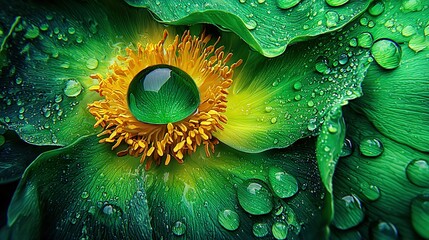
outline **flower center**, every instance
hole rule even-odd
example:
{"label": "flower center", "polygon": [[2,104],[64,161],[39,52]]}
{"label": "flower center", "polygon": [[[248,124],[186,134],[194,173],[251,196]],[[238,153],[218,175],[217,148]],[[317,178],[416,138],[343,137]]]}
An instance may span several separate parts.
{"label": "flower center", "polygon": [[233,70],[241,64],[241,60],[228,66],[227,62],[231,59],[232,53],[224,54],[223,47],[215,48],[216,43],[212,45],[207,45],[211,38],[203,33],[200,37],[192,37],[187,30],[180,39],[177,35],[171,45],[164,46],[168,33],[164,30],[164,37],[156,44],[148,44],[144,47],[139,43],[136,49],[126,48],[127,56],[118,56],[117,61],[109,67],[110,71],[106,78],[99,74],[92,74],[92,78],[98,80],[99,84],[89,89],[97,92],[104,98],[88,105],[89,112],[96,118],[95,128],[100,126],[104,129],[98,136],[104,136],[99,143],[113,143],[112,150],[123,144],[127,149],[117,152],[118,156],[126,155],[141,156],[141,162],[146,161],[146,169],[153,161],[159,165],[163,159],[166,166],[173,156],[179,163],[183,162],[184,155],[194,153],[199,145],[203,145],[207,155],[214,151],[214,146],[219,141],[213,137],[212,133],[223,129],[222,125],[228,121],[225,115],[228,90],[232,82]]}
{"label": "flower center", "polygon": [[200,103],[199,90],[192,78],[185,72],[178,68],[167,65],[161,64],[148,67],[139,72],[130,83],[128,90],[128,104],[131,112],[135,117],[139,121],[152,124],[166,124],[180,121],[195,113]]}

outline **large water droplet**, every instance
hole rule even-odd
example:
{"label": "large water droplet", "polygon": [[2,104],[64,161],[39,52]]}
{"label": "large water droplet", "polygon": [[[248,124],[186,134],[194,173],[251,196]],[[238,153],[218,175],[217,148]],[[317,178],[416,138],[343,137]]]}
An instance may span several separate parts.
{"label": "large water droplet", "polygon": [[384,150],[384,148],[380,140],[376,138],[363,138],[359,145],[359,149],[362,155],[369,157],[376,157],[380,155],[381,155]]}
{"label": "large water droplet", "polygon": [[391,240],[398,239],[398,232],[395,226],[391,223],[382,221],[379,221],[372,224],[371,223],[370,232],[371,239],[389,239]]}
{"label": "large water droplet", "polygon": [[277,6],[282,9],[288,9],[293,7],[297,5],[301,0],[277,0]]}
{"label": "large water droplet", "polygon": [[269,170],[269,180],[272,188],[274,192],[277,196],[281,198],[285,198],[290,197],[294,195],[298,192],[298,183],[295,177],[287,173],[281,169],[277,167],[271,167]]}
{"label": "large water droplet", "polygon": [[82,90],[82,86],[81,86],[80,82],[79,82],[75,80],[71,79],[66,82],[66,86],[64,90],[64,94],[69,97],[76,97],[80,94]]}
{"label": "large water droplet", "polygon": [[253,234],[257,237],[265,237],[268,233],[269,229],[268,228],[268,224],[264,223],[255,223],[253,226]]}
{"label": "large water droplet", "polygon": [[91,70],[93,70],[97,68],[98,67],[98,63],[99,63],[97,59],[95,58],[92,58],[88,59],[86,63],[86,67]]}
{"label": "large water droplet", "polygon": [[315,67],[316,71],[323,74],[328,74],[330,71],[330,69],[328,65],[328,60],[324,57],[319,57],[316,62]]}
{"label": "large water droplet", "polygon": [[409,181],[414,184],[421,187],[429,187],[429,161],[421,159],[411,161],[407,166],[406,169],[406,174]]}
{"label": "large water droplet", "polygon": [[232,210],[227,209],[223,211],[221,211],[218,215],[218,220],[221,225],[226,229],[232,231],[238,229],[240,223],[239,216],[236,212]]}
{"label": "large water droplet", "polygon": [[386,69],[392,69],[397,68],[400,64],[402,53],[402,51],[400,47],[397,43],[392,40],[388,39],[378,39],[371,48],[371,53],[377,63],[382,67]]}
{"label": "large water droplet", "polygon": [[288,226],[285,224],[281,222],[277,222],[273,224],[272,229],[272,233],[274,237],[275,238],[281,240],[286,238],[288,234]]}
{"label": "large water droplet", "polygon": [[128,104],[131,112],[139,121],[154,124],[164,124],[177,122],[182,120],[194,113],[200,104],[200,100],[199,91],[195,83],[187,73],[178,68],[167,65],[155,65],[145,69],[136,75],[130,84],[128,91]]}
{"label": "large water droplet", "polygon": [[371,33],[365,32],[360,34],[359,34],[357,38],[358,44],[360,47],[365,48],[370,48],[372,46],[373,42],[373,37]]}
{"label": "large water droplet", "polygon": [[172,228],[172,232],[177,236],[183,236],[181,235],[185,234],[186,230],[186,226],[183,222],[179,221],[177,221],[173,224]]}
{"label": "large water droplet", "polygon": [[369,13],[374,16],[377,16],[381,14],[384,10],[384,4],[381,2],[376,2],[374,3],[373,3],[371,7],[369,9]]}
{"label": "large water droplet", "polygon": [[326,0],[326,3],[331,6],[334,7],[340,6],[343,5],[349,1],[350,0]]}
{"label": "large water droplet", "polygon": [[340,229],[345,230],[358,225],[364,218],[364,213],[359,199],[354,195],[349,195],[335,201],[335,213],[333,223],[336,227]]}
{"label": "large water droplet", "polygon": [[329,28],[336,27],[338,25],[339,21],[339,16],[337,12],[333,11],[327,11],[325,14],[326,22],[326,26]]}
{"label": "large water droplet", "polygon": [[411,204],[411,221],[414,228],[419,235],[424,238],[428,239],[429,237],[429,194],[425,194],[419,196],[414,199],[413,200]]}
{"label": "large water droplet", "polygon": [[260,180],[256,179],[249,179],[240,184],[237,189],[238,199],[241,206],[244,210],[251,214],[258,215],[269,213],[273,208],[273,200],[272,195],[265,183]]}

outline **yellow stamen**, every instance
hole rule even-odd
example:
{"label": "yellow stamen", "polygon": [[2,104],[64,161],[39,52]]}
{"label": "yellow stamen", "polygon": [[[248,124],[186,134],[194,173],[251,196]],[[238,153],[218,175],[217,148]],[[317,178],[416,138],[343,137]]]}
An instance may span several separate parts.
{"label": "yellow stamen", "polygon": [[[225,65],[232,57],[231,53],[225,54],[223,46],[216,48],[219,39],[212,45],[206,46],[212,37],[203,33],[200,37],[191,36],[188,30],[179,38],[177,35],[171,45],[164,46],[169,32],[164,31],[162,39],[156,44],[149,43],[145,46],[138,44],[136,49],[126,48],[127,56],[117,56],[118,62],[109,66],[110,73],[106,78],[99,74],[94,74],[90,76],[100,84],[89,89],[97,92],[105,98],[88,105],[89,111],[96,119],[95,127],[101,126],[105,129],[97,136],[104,136],[100,143],[109,142],[114,143],[112,149],[117,148],[122,143],[127,144],[128,148],[117,153],[118,157],[128,154],[134,156],[141,156],[141,162],[146,161],[146,168],[150,167],[153,160],[158,165],[164,157],[164,164],[168,165],[173,156],[179,163],[183,162],[184,154],[189,154],[196,151],[197,147],[203,144],[207,155],[214,151],[214,145],[218,143],[217,139],[213,138],[212,133],[224,129],[220,123],[226,123],[228,118],[222,113],[226,111],[228,90],[232,82],[233,70],[241,64],[241,59],[230,66]],[[127,94],[129,85],[135,76],[145,68],[159,64],[167,64],[181,69],[191,76],[199,89],[201,102],[196,113],[179,122],[156,125],[140,122],[132,115],[127,103]]]}

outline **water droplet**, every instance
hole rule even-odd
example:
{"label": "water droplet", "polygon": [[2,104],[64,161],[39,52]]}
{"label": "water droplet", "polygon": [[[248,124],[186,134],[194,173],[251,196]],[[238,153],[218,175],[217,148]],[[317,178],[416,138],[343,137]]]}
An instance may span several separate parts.
{"label": "water droplet", "polygon": [[269,113],[270,112],[271,112],[273,108],[271,106],[267,106],[266,108],[265,106],[265,112]]}
{"label": "water droplet", "polygon": [[371,223],[370,229],[370,233],[371,239],[389,239],[391,240],[398,239],[398,232],[395,226],[391,223],[382,221],[379,221],[372,224]]}
{"label": "water droplet", "polygon": [[40,30],[45,31],[47,31],[49,29],[49,25],[45,23],[44,23],[40,25]]}
{"label": "water droplet", "polygon": [[416,52],[417,52],[421,51],[427,47],[426,38],[423,36],[418,36],[416,35],[411,38],[408,44],[409,48]]}
{"label": "water droplet", "polygon": [[265,183],[260,180],[256,179],[249,179],[240,184],[237,189],[238,199],[241,206],[244,210],[251,214],[258,215],[269,213],[273,208],[273,198],[271,193]]}
{"label": "water droplet", "polygon": [[308,124],[307,128],[309,131],[313,131],[317,128],[316,119],[310,119],[309,123]]}
{"label": "water droplet", "polygon": [[277,122],[277,118],[276,117],[272,117],[274,118],[271,118],[270,122],[273,124],[275,124]]}
{"label": "water droplet", "polygon": [[406,170],[406,174],[409,181],[417,186],[424,187],[429,187],[429,161],[421,159],[417,159],[412,161],[407,165]]}
{"label": "water droplet", "polygon": [[421,0],[403,0],[402,3],[401,8],[400,8],[403,12],[407,13],[408,12],[413,12],[422,11],[424,5],[423,5]]}
{"label": "water droplet", "polygon": [[301,100],[302,98],[303,97],[299,94],[295,95],[294,99],[297,101]]}
{"label": "water droplet", "polygon": [[371,185],[366,182],[362,182],[360,185],[361,189],[360,189],[363,194],[367,199],[371,201],[375,201],[379,199],[381,194],[379,189],[377,186]]}
{"label": "water droplet", "polygon": [[74,27],[69,27],[68,29],[68,33],[72,35],[75,34],[76,31]]}
{"label": "water droplet", "polygon": [[414,198],[411,204],[411,220],[413,227],[418,234],[422,237],[428,239],[429,237],[429,230],[428,225],[429,227],[429,194],[424,194]]}
{"label": "water droplet", "polygon": [[81,198],[86,199],[89,197],[89,193],[86,191],[84,191],[83,193],[82,191]]}
{"label": "water droplet", "polygon": [[293,7],[297,5],[301,0],[277,0],[277,6],[282,9],[288,9]]}
{"label": "water droplet", "polygon": [[364,138],[359,144],[359,148],[362,155],[369,157],[376,157],[380,155],[381,155],[384,150],[384,148],[381,141],[379,139],[375,138]]}
{"label": "water droplet", "polygon": [[344,142],[340,155],[340,157],[345,157],[350,156],[353,152],[353,148],[352,141],[350,139],[346,138],[344,141]]}
{"label": "water droplet", "polygon": [[5,137],[2,135],[0,135],[0,148],[5,142]]}
{"label": "water droplet", "polygon": [[408,37],[415,34],[416,33],[416,29],[412,26],[408,25],[409,26],[406,26],[402,29],[401,33],[403,36]]}
{"label": "water droplet", "polygon": [[268,233],[268,224],[264,223],[255,223],[253,226],[253,232],[254,236],[259,237],[265,237]]}
{"label": "water droplet", "polygon": [[310,99],[307,103],[308,107],[314,107],[314,102],[311,100]]}
{"label": "water droplet", "polygon": [[260,4],[265,3],[265,0],[258,0],[256,1]]}
{"label": "water droplet", "polygon": [[97,68],[98,67],[98,63],[99,63],[97,59],[93,58],[89,58],[91,59],[88,59],[86,63],[86,67],[91,70],[93,70]]}
{"label": "water droplet", "polygon": [[298,91],[302,89],[302,83],[300,81],[296,81],[298,82],[295,82],[293,86],[294,90]]}
{"label": "water droplet", "polygon": [[107,215],[111,215],[113,214],[115,210],[113,206],[114,205],[109,204],[105,204],[102,208],[102,212]]}
{"label": "water droplet", "polygon": [[218,220],[222,227],[223,227],[228,230],[233,231],[237,229],[238,229],[240,223],[239,216],[236,212],[232,210],[226,209],[227,210],[221,211],[218,215]]}
{"label": "water droplet", "polygon": [[288,228],[285,223],[277,222],[273,224],[272,229],[272,233],[274,237],[275,238],[280,240],[285,239],[286,239],[288,232]]}
{"label": "water droplet", "polygon": [[355,47],[359,44],[358,43],[356,38],[351,38],[349,42],[349,44],[351,47]]}
{"label": "water droplet", "polygon": [[343,53],[343,55],[342,53],[339,57],[339,62],[341,65],[345,65],[348,61],[349,59],[348,55]]}
{"label": "water droplet", "polygon": [[295,177],[289,174],[280,168],[276,167],[271,167],[269,170],[269,181],[274,192],[278,197],[283,198],[291,197],[297,193],[298,191],[298,183]]}
{"label": "water droplet", "polygon": [[373,38],[372,34],[368,33],[369,32],[365,32],[360,34],[359,34],[357,38],[358,44],[360,47],[365,48],[370,48],[372,46],[373,42]]}
{"label": "water droplet", "polygon": [[330,69],[328,65],[328,60],[324,57],[319,57],[317,61],[316,62],[315,67],[316,71],[323,74],[327,74],[330,73]]}
{"label": "water droplet", "polygon": [[172,232],[177,236],[183,236],[181,235],[185,234],[186,230],[186,226],[183,222],[179,221],[177,221],[173,224],[172,228]]}
{"label": "water droplet", "polygon": [[367,26],[368,22],[368,19],[366,17],[362,17],[359,21],[362,26]]}
{"label": "water droplet", "polygon": [[257,26],[257,22],[253,20],[248,21],[246,24],[245,24],[248,29],[250,30],[254,30]]}
{"label": "water droplet", "polygon": [[339,16],[337,12],[333,11],[327,11],[325,14],[326,22],[326,26],[329,28],[336,27],[338,25],[339,21]]}
{"label": "water droplet", "polygon": [[64,90],[64,94],[69,97],[76,97],[80,94],[82,90],[82,86],[81,86],[80,82],[79,82],[75,80],[71,79],[66,82],[66,86]]}
{"label": "water droplet", "polygon": [[345,230],[358,225],[364,218],[364,213],[360,201],[356,196],[352,194],[344,197],[335,201],[335,212],[334,216],[333,223],[336,227],[342,230]]}
{"label": "water droplet", "polygon": [[331,6],[334,7],[340,6],[343,5],[349,1],[350,0],[326,0],[326,3]]}
{"label": "water droplet", "polygon": [[246,0],[239,0],[239,2],[243,4],[246,3]]}
{"label": "water droplet", "polygon": [[377,16],[381,14],[384,10],[384,4],[381,2],[376,2],[374,3],[373,3],[371,7],[369,9],[369,13],[374,16]]}
{"label": "water droplet", "polygon": [[392,69],[396,68],[400,65],[402,53],[402,51],[400,47],[397,43],[392,40],[388,39],[378,39],[371,48],[371,53],[376,62],[382,67],[386,69]]}
{"label": "water droplet", "polygon": [[26,33],[25,33],[24,37],[28,39],[33,39],[38,37],[40,33],[39,28],[36,26],[32,25],[32,26],[28,28]]}

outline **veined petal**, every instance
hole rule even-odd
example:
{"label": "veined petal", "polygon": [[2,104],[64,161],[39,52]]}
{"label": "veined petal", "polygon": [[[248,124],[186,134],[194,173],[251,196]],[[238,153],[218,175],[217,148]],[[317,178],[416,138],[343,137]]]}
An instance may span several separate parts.
{"label": "veined petal", "polygon": [[7,64],[2,64],[0,87],[0,107],[1,111],[0,122],[18,133],[22,139],[30,143],[39,144],[65,145],[74,141],[80,136],[100,131],[94,127],[94,119],[87,110],[87,105],[100,97],[94,92],[88,88],[98,83],[89,76],[96,73],[107,74],[109,65],[113,63],[117,55],[125,54],[125,48],[137,43],[158,42],[164,28],[157,25],[144,10],[136,9],[118,1],[91,2],[78,2],[59,1],[54,4],[26,3],[14,1],[5,5],[0,14],[0,21],[5,28],[3,32],[11,32],[3,38],[1,54],[7,54]]}
{"label": "veined petal", "polygon": [[[319,134],[319,128],[325,116],[333,106],[344,105],[348,100],[361,96],[360,86],[370,62],[369,49],[359,47],[351,47],[347,43],[360,32],[354,32],[357,22],[349,27],[335,34],[331,34],[303,43],[299,43],[288,48],[284,54],[276,58],[267,59],[256,53],[249,53],[249,56],[243,56],[244,64],[234,76],[234,81],[228,96],[228,106],[225,114],[228,118],[228,122],[224,126],[224,130],[213,134],[221,141],[237,149],[247,152],[260,152],[268,149],[285,147],[302,137]],[[238,49],[239,57],[243,51]]]}
{"label": "veined petal", "polygon": [[163,22],[171,24],[183,24],[210,23],[231,30],[241,37],[249,45],[264,55],[270,57],[278,56],[284,52],[288,44],[309,39],[311,37],[338,29],[366,10],[371,1],[344,1],[341,6],[331,3],[339,1],[312,0],[299,0],[292,4],[288,1],[269,1],[261,0],[255,1],[237,0],[231,1],[227,0],[210,2],[199,0],[194,0],[185,2],[179,1],[126,0],[130,5],[147,8],[154,12]]}
{"label": "veined petal", "polygon": [[80,139],[68,147],[51,151],[44,153],[28,167],[12,200],[8,213],[9,234],[12,239],[64,239],[93,238],[112,239],[116,238],[125,239],[150,239],[152,235],[152,230],[149,222],[150,218],[147,204],[143,178],[139,169],[139,159],[127,156],[118,158],[108,145],[98,143],[98,138],[94,136],[88,136]]}
{"label": "veined petal", "polygon": [[145,185],[150,211],[152,225],[156,239],[170,239],[181,236],[187,239],[248,239],[252,237],[259,237],[285,239],[303,238],[308,239],[320,237],[324,230],[325,219],[322,212],[322,207],[325,203],[325,197],[324,189],[321,184],[314,153],[314,141],[308,139],[293,145],[290,149],[274,150],[258,154],[248,154],[237,151],[222,144],[218,145],[214,155],[207,157],[204,148],[199,148],[196,153],[186,157],[182,165],[173,160],[168,166],[158,166],[151,169],[146,174]]}
{"label": "veined petal", "polygon": [[385,234],[395,237],[402,236],[408,238],[429,237],[427,225],[429,218],[427,208],[423,207],[429,203],[428,193],[429,189],[428,181],[429,177],[429,155],[392,140],[382,134],[370,123],[366,117],[349,110],[344,114],[348,128],[347,133],[347,139],[354,147],[348,146],[346,156],[340,159],[334,177],[335,215],[333,224],[336,228],[352,232],[358,230],[365,235],[370,234],[373,238]]}

